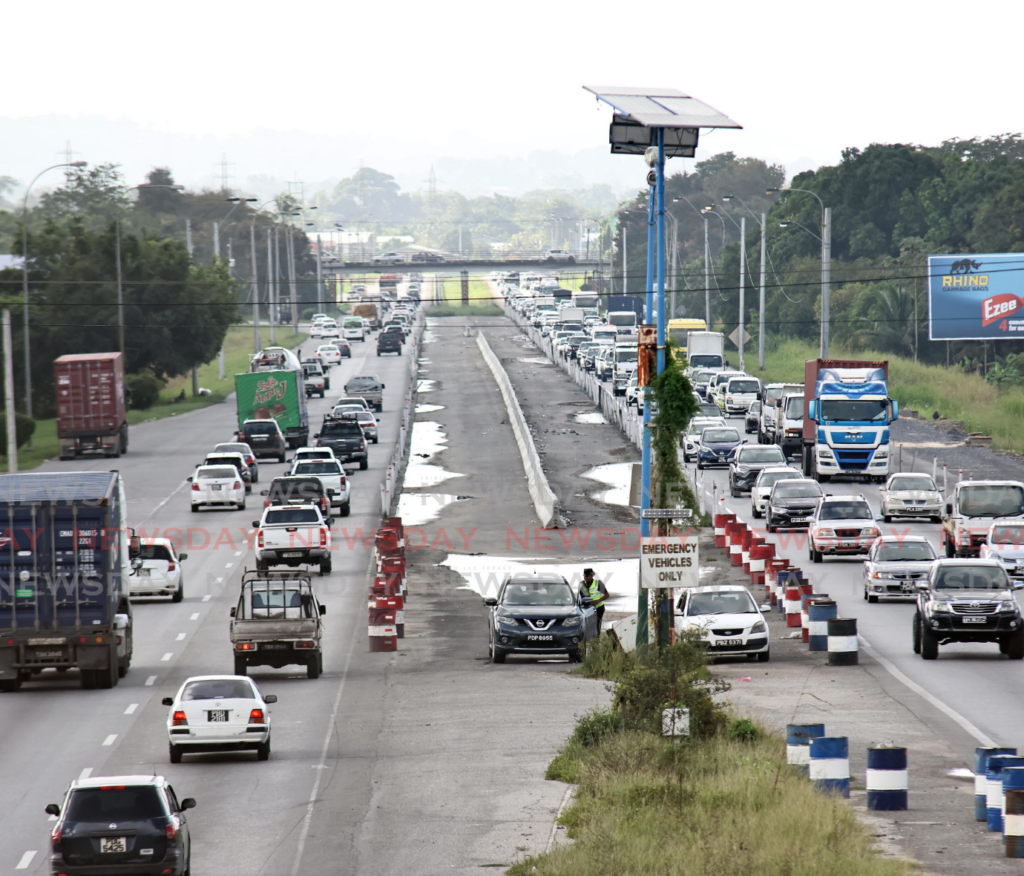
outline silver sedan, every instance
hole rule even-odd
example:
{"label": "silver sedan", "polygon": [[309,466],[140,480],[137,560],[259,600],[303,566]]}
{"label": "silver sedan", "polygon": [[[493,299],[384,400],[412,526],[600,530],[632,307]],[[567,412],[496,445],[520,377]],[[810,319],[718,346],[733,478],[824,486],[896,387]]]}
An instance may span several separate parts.
{"label": "silver sedan", "polygon": [[933,563],[938,557],[933,545],[923,536],[903,536],[884,536],[877,539],[871,547],[864,563],[864,598],[871,603],[876,603],[881,599],[917,599],[917,582],[925,580]]}

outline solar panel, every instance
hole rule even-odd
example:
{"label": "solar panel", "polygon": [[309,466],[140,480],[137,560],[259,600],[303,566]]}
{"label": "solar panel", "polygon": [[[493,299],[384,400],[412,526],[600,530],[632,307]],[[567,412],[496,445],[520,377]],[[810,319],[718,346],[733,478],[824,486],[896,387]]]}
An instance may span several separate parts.
{"label": "solar panel", "polygon": [[703,102],[675,89],[661,88],[582,86],[601,100],[614,108],[618,114],[629,117],[638,124],[649,127],[674,128],[727,128],[740,129],[742,126]]}

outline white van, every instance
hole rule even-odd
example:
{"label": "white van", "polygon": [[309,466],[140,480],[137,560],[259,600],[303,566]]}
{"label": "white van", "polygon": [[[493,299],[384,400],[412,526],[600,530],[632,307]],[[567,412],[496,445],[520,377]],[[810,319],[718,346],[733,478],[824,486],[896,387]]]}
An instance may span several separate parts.
{"label": "white van", "polygon": [[785,393],[779,402],[776,415],[777,419],[775,443],[781,446],[787,456],[794,454],[803,454],[803,436],[804,395],[801,387],[800,393]]}
{"label": "white van", "polygon": [[607,320],[608,324],[614,326],[618,335],[634,335],[638,334],[638,323],[635,311],[629,310],[627,311],[615,311],[607,313]]}
{"label": "white van", "polygon": [[760,382],[757,378],[744,375],[731,378],[726,385],[723,396],[723,408],[726,414],[745,414],[753,402],[758,401],[761,389]]}
{"label": "white van", "polygon": [[637,368],[638,350],[636,343],[622,343],[615,346],[613,354],[613,395],[624,395],[630,378]]}

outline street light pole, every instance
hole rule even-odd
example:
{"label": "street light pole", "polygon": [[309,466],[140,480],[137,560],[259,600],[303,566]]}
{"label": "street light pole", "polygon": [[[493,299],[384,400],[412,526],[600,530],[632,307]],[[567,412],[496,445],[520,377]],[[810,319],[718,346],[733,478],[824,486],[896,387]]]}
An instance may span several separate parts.
{"label": "street light pole", "polygon": [[761,213],[761,241],[760,284],[759,309],[759,370],[763,371],[765,367],[765,312],[766,302],[765,291],[766,233],[766,213]]}
{"label": "street light pole", "polygon": [[[77,168],[86,166],[86,161],[76,161],[56,164],[46,168],[38,173],[29,184],[23,197],[22,222],[23,298],[24,330],[24,356],[26,399],[26,413],[29,418],[33,417],[32,402],[29,302],[28,269],[27,234],[27,203],[29,194],[36,181],[44,174],[50,170],[62,167],[73,167]],[[10,423],[7,428],[12,428]]]}
{"label": "street light pole", "polygon": [[740,234],[740,272],[739,295],[739,314],[737,334],[737,344],[739,348],[739,368],[740,372],[745,372],[745,340],[744,336],[745,328],[745,274],[746,270],[745,253],[745,217],[741,217]]}

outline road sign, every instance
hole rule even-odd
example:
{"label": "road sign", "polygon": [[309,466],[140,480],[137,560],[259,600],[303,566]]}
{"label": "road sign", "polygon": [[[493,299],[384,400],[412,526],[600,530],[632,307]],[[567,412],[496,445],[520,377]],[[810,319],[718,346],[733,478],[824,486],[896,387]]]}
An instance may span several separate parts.
{"label": "road sign", "polygon": [[[738,335],[739,328],[737,327],[728,336],[728,338],[733,345],[739,350]],[[744,329],[744,344],[748,343],[753,337]]]}
{"label": "road sign", "polygon": [[695,587],[699,585],[699,552],[698,535],[686,536],[657,536],[641,538],[640,553],[640,588],[645,589],[676,588]]}
{"label": "road sign", "polygon": [[692,516],[692,509],[680,509],[643,509],[641,513],[642,519],[684,519]]}

